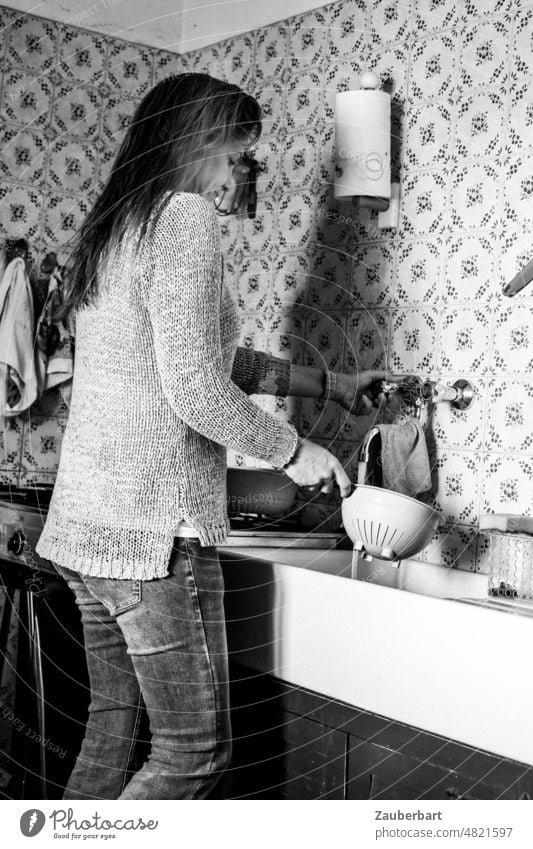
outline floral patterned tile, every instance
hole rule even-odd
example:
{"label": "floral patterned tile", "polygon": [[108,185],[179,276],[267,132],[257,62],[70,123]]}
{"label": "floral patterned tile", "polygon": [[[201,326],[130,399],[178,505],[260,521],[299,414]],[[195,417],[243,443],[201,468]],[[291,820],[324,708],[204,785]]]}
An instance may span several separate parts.
{"label": "floral patterned tile", "polygon": [[264,197],[259,197],[257,203],[255,219],[251,219],[246,216],[242,216],[241,229],[241,233],[243,250],[248,253],[258,253],[263,254],[267,252],[272,245],[276,230],[276,204],[272,198]]}
{"label": "floral patterned tile", "polygon": [[306,191],[282,195],[278,210],[278,233],[276,239],[280,248],[284,250],[300,249],[310,243],[312,235],[314,197]]}
{"label": "floral patterned tile", "polygon": [[269,322],[267,345],[268,352],[274,356],[289,360],[294,364],[301,364],[303,360],[303,355],[305,344],[305,321],[306,315],[304,311],[292,308],[279,311],[273,314]]}
{"label": "floral patterned tile", "polygon": [[527,8],[519,11],[514,17],[514,39],[512,49],[511,75],[513,82],[531,76],[531,63],[530,59],[533,48],[533,8]]}
{"label": "floral patterned tile", "polygon": [[23,238],[32,243],[39,237],[41,213],[43,202],[42,192],[27,186],[15,186],[11,184],[0,184],[0,233],[3,239],[8,238]]}
{"label": "floral patterned tile", "polygon": [[528,156],[524,154],[509,160],[504,180],[505,216],[505,220],[524,225],[533,223],[533,156]]}
{"label": "floral patterned tile", "polygon": [[285,122],[288,130],[292,131],[309,129],[322,118],[323,110],[323,87],[321,74],[313,70],[309,70],[292,76],[286,89]]}
{"label": "floral patterned tile", "polygon": [[324,88],[324,119],[328,122],[333,122],[335,119],[335,106],[336,94],[343,91],[356,90],[360,88],[360,76],[363,70],[363,56],[358,57],[349,57],[329,62],[325,69],[323,86]]}
{"label": "floral patterned tile", "polygon": [[48,418],[36,416],[31,416],[29,422],[25,422],[21,461],[21,469],[32,471],[53,472],[57,470],[63,433],[66,426],[66,420],[59,418]]}
{"label": "floral patterned tile", "polygon": [[485,384],[476,377],[461,372],[456,374],[439,374],[439,382],[451,386],[458,379],[468,379],[473,386],[475,395],[472,408],[462,411],[455,408],[450,403],[442,402],[435,404],[432,409],[430,424],[432,438],[438,450],[445,449],[456,449],[481,450],[483,443],[483,421],[485,401]]}
{"label": "floral patterned tile", "polygon": [[404,103],[407,97],[407,73],[409,50],[402,45],[391,46],[384,50],[380,44],[371,46],[367,63],[367,68],[377,74],[381,81],[381,88],[391,95],[393,103]]}
{"label": "floral patterned tile", "polygon": [[233,37],[218,44],[220,67],[213,75],[239,86],[245,90],[250,90],[252,84],[255,42],[252,33],[245,34]]}
{"label": "floral patterned tile", "polygon": [[254,398],[255,403],[267,412],[268,412],[276,418],[288,422],[297,428],[299,420],[300,399],[292,397],[286,397],[266,395],[256,395]]}
{"label": "floral patterned tile", "polygon": [[97,145],[98,155],[98,181],[96,186],[99,191],[103,190],[106,181],[111,171],[118,152],[118,145],[111,147],[101,143]]}
{"label": "floral patterned tile", "polygon": [[330,22],[330,10],[326,8],[319,9],[291,18],[289,24],[289,68],[298,70],[304,67],[312,67],[316,69],[321,63],[325,55],[325,43],[328,31],[328,26]]}
{"label": "floral patterned tile", "polygon": [[272,273],[269,259],[261,256],[244,256],[238,267],[235,281],[236,299],[239,308],[244,311],[263,311],[269,299]]}
{"label": "floral patterned tile", "polygon": [[285,191],[300,188],[308,188],[315,177],[318,155],[316,134],[311,132],[291,134],[285,138],[281,151],[280,184]]}
{"label": "floral patterned tile", "polygon": [[241,216],[231,215],[229,216],[223,216],[219,217],[219,227],[220,233],[221,251],[224,257],[227,257],[242,249],[242,220]]}
{"label": "floral patterned tile", "polygon": [[454,113],[453,101],[448,99],[415,105],[410,101],[409,112],[406,127],[406,148],[404,160],[404,164],[407,169],[422,169],[439,165],[445,164],[448,160]]}
{"label": "floral patterned tile", "polygon": [[403,0],[369,0],[367,15],[367,25],[369,33],[369,40],[372,45],[380,45],[399,42],[403,40],[410,34],[412,25],[412,4]]}
{"label": "floral patterned tile", "polygon": [[530,374],[533,368],[533,307],[528,303],[519,302],[510,306],[501,306],[497,309],[495,323],[493,349],[493,361],[497,374]]}
{"label": "floral patterned tile", "polygon": [[434,366],[438,324],[437,315],[434,310],[412,309],[406,310],[396,310],[392,312],[389,362],[391,370],[400,373],[416,374],[422,377],[430,373]]}
{"label": "floral patterned tile", "polygon": [[98,90],[91,87],[64,82],[56,86],[52,116],[52,130],[59,135],[66,134],[81,137],[86,141],[97,138],[99,133],[100,117],[102,106],[102,96]]}
{"label": "floral patterned tile", "polygon": [[342,362],[345,339],[344,317],[337,314],[328,314],[318,309],[311,308],[307,311],[306,319],[303,359],[304,365],[322,369],[327,368],[333,371],[339,371]]}
{"label": "floral patterned tile", "polygon": [[281,152],[283,142],[283,138],[270,138],[260,139],[252,152],[258,163],[258,171],[256,183],[258,195],[262,196],[272,194],[279,184],[279,179]]}
{"label": "floral patterned tile", "polygon": [[123,96],[120,94],[111,94],[103,97],[102,122],[101,139],[107,144],[118,146],[123,139],[127,130],[131,123],[136,109],[140,102],[139,100]]}
{"label": "floral patterned tile", "polygon": [[443,256],[444,249],[442,239],[428,239],[402,240],[398,247],[395,280],[394,300],[399,304],[435,303],[439,300],[441,287]]}
{"label": "floral patterned tile", "polygon": [[96,156],[94,147],[77,140],[67,139],[60,139],[51,145],[50,152],[49,175],[49,184],[54,190],[77,193],[83,193],[89,191],[93,185],[96,175]]}
{"label": "floral patterned tile", "polygon": [[19,416],[14,418],[3,418],[3,423],[0,429],[0,468],[2,471],[18,469],[20,464],[23,430],[23,424]]}
{"label": "floral patterned tile", "polygon": [[335,124],[325,124],[318,130],[317,137],[317,150],[316,154],[317,164],[317,182],[319,185],[324,184],[331,188],[334,184],[335,168]]}
{"label": "floral patterned tile", "polygon": [[157,50],[155,53],[153,79],[153,83],[155,84],[165,77],[171,76],[177,74],[189,72],[189,60],[187,56],[183,55],[179,55],[173,52],[165,50]]}
{"label": "floral patterned tile", "polygon": [[332,439],[338,435],[339,429],[339,409],[337,404],[333,403],[329,403],[324,399],[302,398],[300,402],[300,408],[298,425],[300,434],[305,438],[309,438],[315,441],[317,439]]}
{"label": "floral patterned tile", "polygon": [[55,66],[58,37],[58,25],[55,21],[32,17],[28,15],[21,15],[11,24],[7,49],[7,60],[11,63],[42,72]]}
{"label": "floral patterned tile", "polygon": [[0,174],[2,179],[27,183],[35,187],[42,185],[45,177],[46,163],[48,152],[48,141],[46,135],[6,126],[0,132],[0,147],[2,151],[2,159],[0,163]]}
{"label": "floral patterned tile", "polygon": [[495,248],[494,241],[484,236],[466,236],[452,237],[446,246],[444,264],[444,295],[446,300],[451,302],[462,301],[469,301],[473,302],[487,298],[494,283],[495,273]]}
{"label": "floral patterned tile", "polygon": [[280,24],[268,26],[255,32],[255,76],[256,82],[261,82],[267,79],[278,79],[287,66],[288,62],[289,35],[289,28],[285,25]]}
{"label": "floral patterned tile", "polygon": [[120,41],[111,40],[108,59],[106,82],[113,88],[125,93],[128,92],[131,97],[142,97],[151,85],[154,58],[153,52],[142,46]]}
{"label": "floral patterned tile", "polygon": [[283,123],[285,111],[284,100],[284,90],[281,84],[275,81],[261,83],[254,88],[254,96],[260,104],[262,113],[262,135],[260,144],[264,144],[264,137],[275,136],[276,138]]}
{"label": "floral patterned tile", "polygon": [[482,305],[476,306],[475,302],[459,307],[447,307],[443,312],[441,320],[439,364],[439,369],[444,371],[471,374],[480,374],[486,369],[489,363],[488,353],[491,339],[491,316],[486,307]]}
{"label": "floral patterned tile", "polygon": [[464,0],[462,11],[463,20],[471,23],[471,18],[485,17],[496,14],[500,14],[509,11],[513,4],[514,0]]}
{"label": "floral patterned tile", "polygon": [[532,515],[533,507],[533,490],[531,483],[533,472],[533,463],[530,457],[522,458],[511,455],[498,455],[489,453],[485,455],[483,463],[482,486],[481,513],[508,513],[526,515]]}
{"label": "floral patterned tile", "polygon": [[533,77],[516,80],[511,89],[511,100],[508,121],[508,149],[513,152],[524,151],[533,152]]}
{"label": "floral patterned tile", "polygon": [[388,351],[389,325],[390,318],[388,310],[375,309],[371,310],[354,310],[348,314],[346,328],[346,340],[343,364],[343,371],[352,372],[356,370],[381,369],[386,368]]}
{"label": "floral patterned tile", "polygon": [[52,101],[52,83],[43,75],[36,75],[30,71],[15,69],[7,69],[4,75],[1,111],[6,120],[33,130],[48,128],[50,121],[50,109]]}
{"label": "floral patterned tile", "polygon": [[478,521],[479,511],[480,486],[479,482],[481,461],[479,454],[447,451],[437,451],[432,467],[432,472],[434,480],[434,492],[432,504],[441,514],[443,521],[454,526],[458,523],[465,523],[472,524]]}
{"label": "floral patterned tile", "polygon": [[319,190],[315,195],[316,223],[316,241],[318,245],[330,245],[348,253],[352,253],[355,240],[356,229],[358,225],[356,208],[353,204],[351,198],[346,200],[334,200],[332,188],[328,187]]}
{"label": "floral patterned tile", "polygon": [[507,81],[507,69],[509,56],[508,49],[511,20],[510,16],[505,16],[498,18],[485,20],[476,23],[475,27],[470,27],[463,30],[460,48],[458,85],[461,90],[468,92],[474,88],[483,88],[487,86],[505,85]]}
{"label": "floral patterned tile", "polygon": [[506,108],[505,97],[499,89],[491,91],[479,91],[473,94],[468,93],[460,97],[457,104],[457,117],[454,144],[454,153],[458,156],[472,160],[480,158],[491,158],[495,159],[501,155],[505,143],[506,131],[505,124],[502,120]]}
{"label": "floral patterned tile", "polygon": [[450,568],[454,568],[466,571],[475,571],[477,550],[477,534],[475,528],[467,525],[455,524],[451,526],[444,526],[439,529],[426,547],[413,558],[425,562],[439,564]]}
{"label": "floral patterned tile", "polygon": [[105,73],[107,40],[98,34],[72,27],[64,26],[61,31],[57,69],[59,73],[68,79],[96,85],[103,81]]}
{"label": "floral patterned tile", "polygon": [[409,84],[409,100],[415,103],[419,101],[453,96],[456,82],[456,59],[458,38],[455,29],[415,43],[411,52]]}
{"label": "floral patterned tile", "polygon": [[268,319],[263,316],[248,314],[241,314],[241,329],[239,343],[240,346],[260,350],[266,350],[268,329]]}
{"label": "floral patterned tile", "polygon": [[309,258],[307,252],[283,254],[274,260],[272,291],[272,302],[274,309],[279,310],[289,309],[295,305],[307,303],[309,288]]}
{"label": "floral patterned tile", "polygon": [[373,306],[387,306],[393,303],[393,287],[395,264],[395,249],[393,244],[385,242],[379,243],[377,242],[365,245],[360,243],[356,247],[352,263],[352,286],[351,291],[353,308],[369,308]]}
{"label": "floral patterned tile", "polygon": [[361,52],[367,36],[366,30],[367,26],[365,4],[364,0],[354,0],[350,3],[342,3],[334,4],[331,8],[332,14],[327,43],[327,56],[333,58],[350,55],[357,55]]}
{"label": "floral patterned tile", "polygon": [[489,228],[495,221],[499,205],[499,171],[489,163],[470,164],[470,165],[455,169],[451,179],[450,202],[450,222],[452,226],[459,229],[480,228]]}
{"label": "floral patterned tile", "polygon": [[72,239],[90,210],[90,204],[82,198],[72,197],[66,197],[60,194],[50,193],[45,202],[43,226],[43,238],[51,244],[64,244]]}
{"label": "floral patterned tile", "polygon": [[401,205],[400,234],[402,238],[415,235],[428,234],[438,235],[444,230],[447,207],[448,187],[448,177],[445,171],[434,172],[407,174],[403,181]]}
{"label": "floral patterned tile", "polygon": [[412,29],[415,37],[423,37],[432,32],[438,30],[456,27],[459,22],[459,4],[455,3],[451,4],[437,0],[413,0],[413,16]]}
{"label": "floral patterned tile", "polygon": [[528,381],[507,380],[495,380],[489,387],[489,392],[487,401],[490,412],[487,422],[485,441],[487,450],[510,452],[531,452],[533,445],[533,435],[531,427],[531,412],[533,408],[533,383]]}
{"label": "floral patterned tile", "polygon": [[351,308],[355,306],[351,293],[351,257],[348,253],[328,247],[315,247],[310,254],[309,275],[309,286],[307,303],[317,309],[328,310],[333,310]]}

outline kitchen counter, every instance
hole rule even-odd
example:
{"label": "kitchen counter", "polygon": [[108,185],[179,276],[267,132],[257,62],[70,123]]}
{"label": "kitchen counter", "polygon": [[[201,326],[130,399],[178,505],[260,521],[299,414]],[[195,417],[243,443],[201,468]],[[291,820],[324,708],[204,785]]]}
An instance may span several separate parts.
{"label": "kitchen counter", "polygon": [[[533,710],[533,686],[526,671],[529,665],[528,646],[533,644],[533,621],[529,605],[498,605],[486,600],[486,576],[408,560],[397,570],[384,563],[384,574],[351,581],[351,551],[219,548],[225,578],[229,649],[234,661],[360,708],[484,749],[499,755],[533,765],[533,737],[528,731]],[[393,583],[383,587],[377,580]],[[507,610],[525,615],[508,615]]]}

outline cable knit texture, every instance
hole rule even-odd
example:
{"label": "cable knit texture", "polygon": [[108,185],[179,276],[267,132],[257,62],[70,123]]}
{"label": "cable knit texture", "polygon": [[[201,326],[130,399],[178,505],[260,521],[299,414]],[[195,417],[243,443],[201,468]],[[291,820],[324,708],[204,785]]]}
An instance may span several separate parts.
{"label": "cable knit texture", "polygon": [[173,193],[152,232],[134,256],[135,234],[124,240],[119,252],[101,271],[96,302],[79,310],[76,316],[76,352],[72,398],[57,477],[45,527],[35,550],[42,556],[86,575],[145,580],[166,576],[177,521],[184,520],[197,529],[202,545],[224,544],[229,527],[226,500],[226,446],[280,468],[292,457],[297,445],[296,428],[261,409],[248,395],[260,390],[262,381],[273,371],[278,373],[279,385],[291,380],[288,364],[260,352],[238,351],[239,319],[235,304],[223,280],[218,221],[214,207],[198,194]]}

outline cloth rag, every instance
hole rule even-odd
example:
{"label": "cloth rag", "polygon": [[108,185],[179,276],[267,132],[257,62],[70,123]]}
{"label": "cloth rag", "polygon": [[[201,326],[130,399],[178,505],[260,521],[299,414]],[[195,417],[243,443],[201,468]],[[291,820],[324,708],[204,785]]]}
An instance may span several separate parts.
{"label": "cloth rag", "polygon": [[13,417],[28,409],[38,396],[39,388],[34,341],[34,315],[33,294],[24,261],[20,256],[8,263],[0,283],[0,416]]}
{"label": "cloth rag", "polygon": [[74,364],[74,344],[73,337],[62,320],[52,320],[53,310],[53,304],[62,283],[59,271],[54,271],[50,277],[47,296],[37,326],[38,334],[42,324],[52,322],[58,330],[59,339],[56,349],[47,356],[39,350],[37,358],[40,393],[56,387],[60,388],[61,394],[69,407],[70,402]]}
{"label": "cloth rag", "polygon": [[381,457],[383,481],[384,488],[412,497],[430,490],[432,486],[430,466],[425,434],[418,420],[411,418],[404,421],[392,424],[382,424],[377,426],[381,436]]}

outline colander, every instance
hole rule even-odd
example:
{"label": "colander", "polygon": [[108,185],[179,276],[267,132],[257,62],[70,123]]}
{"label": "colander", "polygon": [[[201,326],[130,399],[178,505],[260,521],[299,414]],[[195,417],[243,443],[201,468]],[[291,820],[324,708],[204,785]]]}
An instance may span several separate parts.
{"label": "colander", "polygon": [[432,508],[411,497],[382,488],[365,485],[358,485],[352,494],[342,501],[342,518],[345,529],[356,549],[369,556],[391,561],[396,561],[410,557],[419,552],[430,540],[439,525],[440,515]]}

